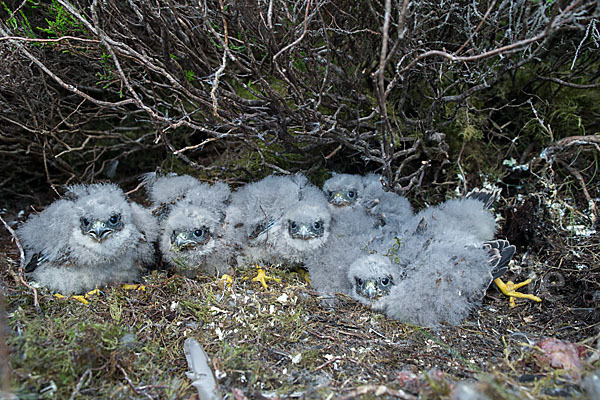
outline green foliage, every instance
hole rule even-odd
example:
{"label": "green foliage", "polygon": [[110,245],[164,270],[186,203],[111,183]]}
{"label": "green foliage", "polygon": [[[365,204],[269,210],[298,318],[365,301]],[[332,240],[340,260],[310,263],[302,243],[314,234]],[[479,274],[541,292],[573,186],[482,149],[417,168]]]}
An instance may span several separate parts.
{"label": "green foliage", "polygon": [[[491,95],[506,98],[514,105],[518,105],[496,114],[495,123],[499,126],[506,126],[511,137],[519,137],[518,145],[521,152],[530,142],[537,142],[541,145],[548,145],[551,141],[570,136],[589,134],[593,134],[597,126],[597,116],[600,111],[600,90],[584,90],[561,86],[552,82],[545,82],[540,84],[538,80],[539,70],[549,69],[550,60],[540,66],[528,66],[517,71],[513,80],[507,79],[490,92]],[[582,54],[580,58],[582,63],[586,63],[586,55]],[[564,66],[564,73],[568,73],[570,69]],[[535,84],[535,92],[531,87]],[[575,81],[573,83],[587,83]]]}
{"label": "green foliage", "polygon": [[191,83],[192,82],[197,79],[194,71],[190,70],[184,70],[187,81]]}
{"label": "green foliage", "polygon": [[310,181],[318,187],[322,187],[325,181],[331,177],[333,172],[329,169],[324,167],[320,167],[313,171],[309,178],[310,178]]}
{"label": "green foliage", "polygon": [[229,46],[230,50],[237,53],[245,53],[246,51],[246,46],[242,45],[236,45],[232,43],[230,43]]}
{"label": "green foliage", "polygon": [[37,29],[45,33],[51,38],[55,38],[67,35],[71,35],[77,33],[85,33],[86,31],[82,25],[61,5],[56,0],[52,0],[50,5],[47,7],[47,11],[50,18],[46,18],[47,27],[37,27]]}
{"label": "green foliage", "polygon": [[[34,38],[35,36],[34,32],[28,19],[25,13],[21,7],[18,12],[18,16],[9,8],[5,1],[0,2],[5,12],[9,15],[6,22],[9,27],[14,30],[22,31],[27,37]],[[37,4],[32,0],[27,0],[27,4],[26,7],[37,8]]]}
{"label": "green foliage", "polygon": [[102,73],[97,71],[95,75],[99,80],[95,83],[105,89],[109,87],[116,82],[115,76],[114,67],[110,60],[112,55],[102,52],[100,64],[103,69]]}
{"label": "green foliage", "polygon": [[[91,374],[84,383],[93,387],[91,391],[79,393],[81,398],[114,398],[117,392],[120,396],[131,397],[134,393],[123,377],[126,373],[134,382],[141,381],[156,386],[158,390],[178,399],[189,387],[189,383],[182,370],[175,374],[178,367],[172,361],[181,359],[181,337],[178,322],[156,313],[145,315],[142,306],[149,296],[143,292],[133,292],[107,288],[103,297],[89,296],[89,307],[72,300],[57,300],[42,290],[41,301],[43,316],[38,315],[29,304],[24,304],[19,296],[10,296],[6,300],[20,305],[13,308],[7,321],[9,326],[20,333],[8,338],[8,344],[11,349],[11,364],[14,380],[13,385],[19,398],[69,398],[81,378],[86,374]],[[181,282],[164,285],[164,291],[176,293]],[[165,341],[171,341],[172,346],[164,346]],[[189,318],[190,312],[180,314]]]}
{"label": "green foliage", "polygon": [[292,55],[292,62],[294,66],[298,71],[302,72],[306,72],[307,70],[306,64],[304,60],[305,56],[306,58],[306,53],[303,51],[298,51],[298,56]]}

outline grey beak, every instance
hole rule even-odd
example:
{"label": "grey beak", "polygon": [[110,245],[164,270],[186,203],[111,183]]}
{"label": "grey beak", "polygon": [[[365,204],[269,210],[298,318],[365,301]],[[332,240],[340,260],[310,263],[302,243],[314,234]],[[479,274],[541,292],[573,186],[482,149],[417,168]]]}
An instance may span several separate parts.
{"label": "grey beak", "polygon": [[345,200],[344,200],[342,195],[338,192],[337,191],[331,200],[331,203],[336,206],[341,206],[345,205]]}
{"label": "grey beak", "polygon": [[371,280],[370,280],[366,282],[365,287],[367,295],[370,299],[376,297],[377,293],[376,282]]}
{"label": "grey beak", "polygon": [[195,244],[195,242],[194,241],[189,239],[187,233],[183,232],[179,233],[172,241],[173,241],[176,248],[179,250],[191,244]]}
{"label": "grey beak", "polygon": [[99,242],[101,242],[107,238],[113,231],[113,230],[107,227],[104,223],[100,221],[96,221],[87,233],[95,240]]}
{"label": "grey beak", "polygon": [[306,225],[302,225],[299,230],[298,234],[300,235],[301,239],[306,240],[310,238],[310,234],[309,230]]}

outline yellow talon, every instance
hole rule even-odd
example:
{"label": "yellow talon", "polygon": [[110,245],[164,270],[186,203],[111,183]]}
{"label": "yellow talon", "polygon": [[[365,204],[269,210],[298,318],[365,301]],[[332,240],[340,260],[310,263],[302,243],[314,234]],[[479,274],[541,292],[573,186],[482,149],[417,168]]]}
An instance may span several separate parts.
{"label": "yellow talon", "polygon": [[298,271],[298,275],[308,284],[310,284],[311,283],[310,276],[309,272],[307,270],[300,268]]}
{"label": "yellow talon", "polygon": [[233,282],[233,278],[229,275],[224,273],[220,279],[224,281],[225,285],[231,287]]}
{"label": "yellow talon", "polygon": [[70,297],[75,300],[80,302],[85,305],[88,305],[89,303],[86,298],[85,295],[74,295]]}
{"label": "yellow talon", "polygon": [[137,284],[123,284],[122,287],[122,289],[127,290],[133,290],[146,292],[146,287],[145,285]]}
{"label": "yellow talon", "polygon": [[517,292],[516,290],[530,283],[531,283],[532,279],[528,279],[522,282],[516,284],[511,281],[507,281],[505,284],[500,278],[496,278],[494,281],[503,294],[509,297],[509,305],[511,308],[516,307],[515,298],[522,298],[527,299],[538,302],[542,302],[542,299],[534,295]]}
{"label": "yellow talon", "polygon": [[[94,295],[100,294],[102,292],[98,289],[94,289],[94,290],[88,292],[82,295],[73,295],[68,298],[73,299],[85,305],[89,305],[89,301],[88,300],[89,296]],[[58,299],[66,299],[66,297],[59,293],[57,293],[53,295]]]}
{"label": "yellow talon", "polygon": [[264,269],[257,265],[258,270],[257,272],[257,276],[251,280],[254,282],[260,282],[264,289],[268,289],[268,287],[266,283],[267,280],[272,280],[276,282],[281,282],[281,279],[273,277],[267,276],[264,270]]}

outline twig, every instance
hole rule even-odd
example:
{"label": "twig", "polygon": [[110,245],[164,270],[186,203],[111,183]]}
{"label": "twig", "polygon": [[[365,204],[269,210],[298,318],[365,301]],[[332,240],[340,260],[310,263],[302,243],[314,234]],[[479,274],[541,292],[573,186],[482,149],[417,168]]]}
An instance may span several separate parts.
{"label": "twig", "polygon": [[142,181],[133,189],[125,193],[128,196],[136,192],[145,185],[145,182]]}
{"label": "twig", "polygon": [[[133,99],[124,100],[119,102],[112,103],[96,99],[83,92],[73,85],[67,84],[27,50],[23,46],[22,44],[12,40],[23,54],[53,79],[61,86],[67,90],[77,94],[82,97],[98,105],[106,107],[117,107],[128,104],[134,103]],[[9,35],[0,27],[0,33],[3,37],[7,37]]]}
{"label": "twig", "polygon": [[[101,32],[85,18],[67,1],[61,0],[56,0],[94,34],[100,37],[101,42],[105,45],[112,57],[115,53],[111,46],[116,46],[129,56],[137,59],[146,67],[164,76],[174,88],[183,92],[192,99],[203,104],[204,100],[190,92],[165,69],[154,64],[152,60],[123,43],[114,40],[102,32]],[[184,119],[176,122],[169,118],[158,114],[152,109],[141,101],[138,94],[134,90],[120,66],[119,62],[114,58],[113,62],[123,82],[131,93],[135,98],[112,104],[113,103],[109,103],[105,106],[111,106],[127,104],[136,104],[145,111],[156,121],[160,121],[166,123],[170,129],[175,129],[181,126],[186,126],[199,131],[212,134],[213,131]],[[97,19],[94,3],[92,5],[92,14]],[[91,99],[95,103],[101,105],[97,100]]]}
{"label": "twig", "polygon": [[[183,148],[177,150],[172,153],[176,155],[191,150],[195,150],[199,148],[201,148],[208,144],[212,142],[217,141],[223,137],[224,136],[219,136],[221,137],[217,137],[209,138],[205,140],[198,144],[194,145],[187,146]],[[217,99],[215,95],[213,99],[214,101],[214,110],[215,116],[221,117],[216,114],[217,112]],[[213,91],[211,91],[211,96],[213,96]],[[216,89],[216,86],[214,86],[213,89]],[[218,87],[218,82],[217,85]]]}
{"label": "twig", "polygon": [[321,334],[310,329],[306,329],[307,332],[321,339],[328,339],[333,341],[337,341],[339,340],[334,337],[325,335],[321,335]]}
{"label": "twig", "polygon": [[91,369],[87,369],[83,374],[79,380],[69,399],[70,400],[74,400],[76,395],[78,394],[84,383],[89,377],[91,374]]}
{"label": "twig", "polygon": [[19,239],[18,238],[15,231],[8,225],[4,219],[0,215],[0,220],[11,235],[19,251],[20,262],[19,267],[20,268],[24,268],[25,264],[25,258],[24,251]]}
{"label": "twig", "polygon": [[36,43],[38,42],[42,43],[47,42],[59,42],[65,40],[73,40],[85,42],[95,43],[99,43],[99,40],[93,39],[89,39],[72,36],[62,36],[58,38],[52,39],[31,38],[27,38],[18,36],[4,36],[0,37],[0,41],[10,40],[28,42],[32,42]]}
{"label": "twig", "polygon": [[[557,151],[563,151],[568,148],[572,146],[579,145],[589,145],[595,147],[600,153],[600,135],[584,135],[582,136],[570,136],[559,140],[555,142],[551,145],[543,149],[540,154],[540,157],[548,160],[552,159]],[[540,123],[544,129],[548,131],[549,128],[541,121]],[[536,115],[537,118],[537,112]]]}
{"label": "twig", "polygon": [[384,21],[382,29],[382,42],[378,70],[376,76],[376,82],[378,106],[381,115],[385,124],[382,130],[381,150],[384,160],[384,169],[383,173],[389,180],[392,175],[390,165],[390,161],[394,146],[393,142],[392,127],[388,117],[386,101],[385,78],[385,70],[388,58],[387,55],[388,51],[389,31],[391,15],[391,0],[385,0],[385,7]]}
{"label": "twig", "polygon": [[342,147],[342,145],[338,145],[329,155],[325,156],[325,159],[328,160],[334,156]]}
{"label": "twig", "polygon": [[13,11],[12,12],[13,16],[16,13],[26,4],[27,0],[23,0],[21,4]]}
{"label": "twig", "polygon": [[402,390],[395,390],[383,385],[365,385],[357,388],[353,390],[344,396],[341,397],[340,400],[350,400],[369,393],[372,393],[376,396],[380,396],[387,395],[396,397],[401,399],[412,400],[416,399],[417,397],[406,392]]}
{"label": "twig", "polygon": [[149,388],[148,386],[136,387],[133,383],[124,369],[118,362],[116,365],[119,370],[123,373],[125,379],[135,394],[139,395],[143,395],[148,398],[151,399],[153,397],[144,391]]}
{"label": "twig", "polygon": [[[515,49],[520,48],[540,40],[553,33],[554,23],[554,19],[552,19],[544,31],[533,37],[526,39],[478,54],[471,56],[457,56],[446,51],[432,50],[426,52],[416,57],[409,65],[402,69],[399,73],[403,73],[409,70],[421,60],[428,57],[435,56],[440,56],[448,59],[453,62],[465,62],[474,61],[487,58],[507,52]],[[572,9],[579,5],[579,0],[569,5],[566,9],[562,11],[561,16],[567,15]],[[555,23],[558,27],[561,23]]]}
{"label": "twig", "polygon": [[309,11],[311,4],[312,0],[308,0],[306,5],[304,22],[303,23],[303,30],[301,35],[293,42],[283,48],[273,56],[273,63],[275,63],[276,59],[283,53],[289,49],[293,47],[302,41],[305,36],[307,32]]}
{"label": "twig", "polygon": [[577,89],[591,89],[600,88],[600,83],[594,84],[577,84],[569,82],[567,82],[557,78],[549,77],[538,76],[538,78],[546,81],[550,81],[558,84],[564,86]]}
{"label": "twig", "polygon": [[588,203],[588,206],[590,210],[591,215],[590,217],[591,221],[594,226],[597,220],[598,214],[596,205],[594,201],[590,195],[586,185],[585,181],[580,172],[561,159],[556,159],[562,166],[568,170],[570,174],[574,176],[578,181],[583,191],[585,197]]}
{"label": "twig", "polygon": [[26,282],[23,277],[23,273],[25,266],[25,256],[23,248],[18,237],[13,229],[8,225],[4,219],[0,215],[0,220],[4,226],[8,231],[11,235],[19,251],[20,264],[18,268],[18,276],[21,283],[26,287],[32,291],[33,295],[33,304],[38,314],[42,314],[40,306],[39,306],[37,290]]}
{"label": "twig", "polygon": [[343,357],[341,357],[337,356],[339,357],[334,357],[317,367],[316,367],[314,371],[317,371],[337,361],[339,361],[343,359]]}
{"label": "twig", "polygon": [[[386,0],[385,5],[384,23],[382,29],[382,45],[380,54],[379,67],[377,73],[377,85],[379,89],[379,93],[381,97],[381,101],[384,102],[386,98],[383,98],[384,90],[385,89],[384,84],[386,61],[389,37],[389,32],[391,9],[391,0]],[[383,114],[384,110],[384,104],[380,104],[381,113]]]}
{"label": "twig", "polygon": [[229,39],[227,22],[225,18],[225,12],[224,7],[223,0],[219,0],[219,4],[221,9],[222,20],[224,33],[224,43],[222,60],[221,64],[217,70],[214,75],[214,80],[210,94],[212,100],[213,108],[213,115],[218,118],[223,118],[219,115],[218,108],[218,100],[216,95],[219,85],[219,80],[221,75],[225,69],[227,65],[227,61],[229,50]]}
{"label": "twig", "polygon": [[490,13],[494,7],[496,3],[496,0],[493,0],[491,4],[488,8],[485,14],[480,22],[476,28],[472,33],[471,35],[455,53],[455,54],[459,54],[474,37],[476,33],[480,30],[482,26],[487,19]]}
{"label": "twig", "polygon": [[461,158],[465,148],[466,143],[466,139],[464,139],[461,148],[457,157],[457,159],[456,163],[459,169],[462,178],[463,188],[463,193],[467,194],[467,184],[466,180],[467,178],[462,167],[461,162]]}

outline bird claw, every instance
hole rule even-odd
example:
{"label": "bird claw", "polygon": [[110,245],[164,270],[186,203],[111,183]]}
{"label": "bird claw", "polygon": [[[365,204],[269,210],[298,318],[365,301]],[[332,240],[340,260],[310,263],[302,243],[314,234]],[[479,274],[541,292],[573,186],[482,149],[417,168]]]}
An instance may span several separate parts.
{"label": "bird claw", "polygon": [[310,285],[311,281],[309,272],[306,270],[302,268],[301,267],[298,271],[298,275],[308,284]]}
{"label": "bird claw", "polygon": [[228,274],[223,274],[220,279],[223,281],[226,286],[231,287],[233,282],[233,278]]}
{"label": "bird claw", "polygon": [[532,294],[521,293],[516,291],[518,289],[524,286],[529,284],[533,280],[529,279],[519,283],[515,283],[511,281],[503,282],[500,278],[496,278],[494,281],[498,287],[504,295],[509,296],[509,305],[511,308],[516,307],[515,298],[522,298],[527,299],[538,302],[542,302],[542,299]]}
{"label": "bird claw", "polygon": [[[75,300],[83,304],[84,305],[89,305],[89,296],[94,295],[103,294],[99,289],[95,289],[93,290],[88,292],[82,295],[73,295],[69,297],[67,298],[71,299]],[[59,293],[57,293],[53,296],[58,299],[66,299],[67,297]]]}
{"label": "bird claw", "polygon": [[126,290],[130,290],[141,291],[146,292],[146,287],[145,285],[137,284],[123,284],[122,287],[122,289]]}
{"label": "bird claw", "polygon": [[271,280],[276,281],[274,282],[280,283],[281,279],[273,277],[267,276],[263,268],[257,265],[258,271],[257,270],[257,275],[251,280],[254,282],[260,282],[264,289],[267,290],[268,288],[266,281]]}
{"label": "bird claw", "polygon": [[74,295],[69,298],[71,298],[75,300],[80,302],[85,305],[89,305],[89,303],[86,298],[85,295]]}

